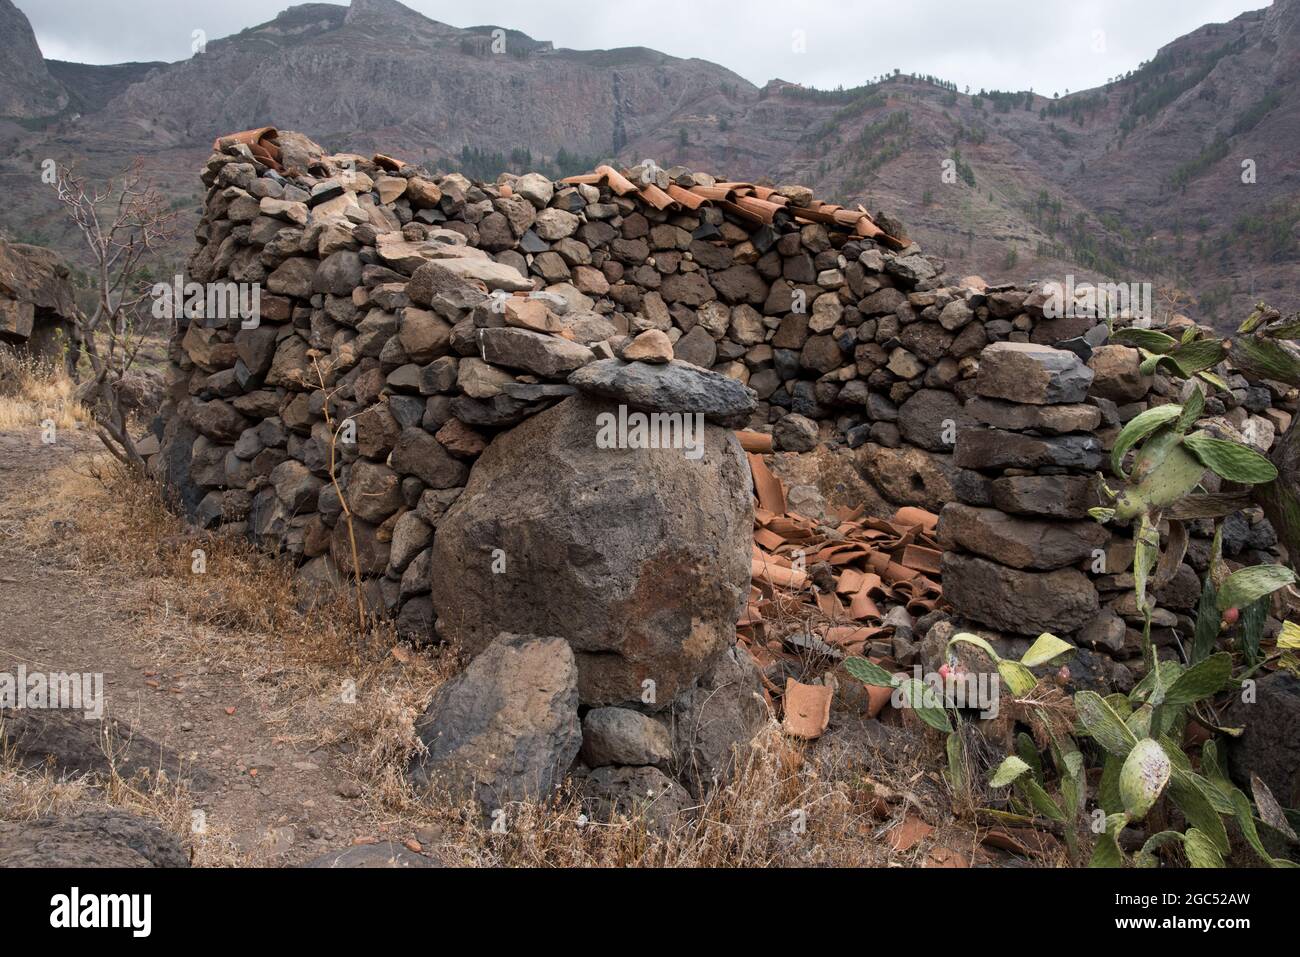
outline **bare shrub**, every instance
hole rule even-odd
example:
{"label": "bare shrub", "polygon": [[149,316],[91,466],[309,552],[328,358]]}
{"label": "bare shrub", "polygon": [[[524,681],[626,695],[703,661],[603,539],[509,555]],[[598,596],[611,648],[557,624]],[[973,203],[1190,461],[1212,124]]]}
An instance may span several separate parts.
{"label": "bare shrub", "polygon": [[90,366],[91,378],[83,391],[95,411],[95,430],[112,456],[142,474],[146,465],[131,436],[130,407],[139,389],[131,370],[149,334],[171,320],[158,320],[146,306],[152,287],[144,272],[161,247],[170,240],[176,214],[146,178],[138,162],[122,174],[101,185],[90,185],[71,168],[59,168],[55,187],[59,203],[84,240],[89,255],[94,304],[88,314],[78,311],[76,319],[80,341]]}

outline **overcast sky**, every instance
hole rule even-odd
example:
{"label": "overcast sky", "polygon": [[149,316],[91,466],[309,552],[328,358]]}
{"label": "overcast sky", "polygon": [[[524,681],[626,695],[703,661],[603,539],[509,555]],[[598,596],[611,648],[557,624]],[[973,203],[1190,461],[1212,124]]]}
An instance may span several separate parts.
{"label": "overcast sky", "polygon": [[[411,0],[405,4],[434,19],[460,27],[492,23],[575,49],[648,46],[678,57],[700,57],[720,63],[759,85],[774,77],[824,88],[856,85],[892,69],[939,76],[963,87],[1036,91],[1047,94],[1094,87],[1150,58],[1160,46],[1204,24],[1227,21],[1245,11],[1268,6],[1268,0],[889,0],[614,0],[486,0],[482,2]],[[95,63],[188,58],[193,30],[202,29],[211,40],[269,20],[291,3],[268,0],[14,0],[29,17],[46,58]]]}

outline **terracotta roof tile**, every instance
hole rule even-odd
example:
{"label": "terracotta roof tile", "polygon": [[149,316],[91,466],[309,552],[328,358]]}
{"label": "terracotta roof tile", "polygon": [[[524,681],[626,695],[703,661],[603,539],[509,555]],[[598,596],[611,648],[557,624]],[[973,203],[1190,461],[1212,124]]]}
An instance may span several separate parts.
{"label": "terracotta roof tile", "polygon": [[[738,635],[758,661],[799,660],[798,654],[787,649],[787,640],[811,627],[812,636],[847,656],[867,656],[889,668],[895,663],[870,653],[873,642],[891,638],[894,628],[883,624],[883,607],[904,605],[914,617],[929,613],[943,600],[939,575],[941,552],[935,538],[937,515],[921,508],[902,508],[889,520],[865,516],[862,509],[837,509],[823,524],[788,509],[784,486],[760,453],[747,452],[756,500],[752,549],[750,598],[737,625]],[[741,432],[737,434],[746,449],[763,448],[757,433]],[[878,712],[887,701],[887,694],[869,695],[873,712]],[[827,566],[833,585],[818,589],[813,581],[826,585]]]}
{"label": "terracotta roof tile", "polygon": [[216,152],[221,152],[227,147],[237,144],[245,144],[257,159],[265,165],[279,171],[283,169],[280,163],[280,150],[277,142],[278,130],[274,127],[267,126],[215,138],[212,149]]}
{"label": "terracotta roof tile", "polygon": [[559,181],[564,184],[607,185],[617,196],[635,196],[647,205],[660,210],[675,208],[697,209],[706,203],[714,204],[736,217],[756,225],[772,225],[778,223],[819,223],[864,238],[871,238],[892,249],[902,249],[906,244],[882,230],[863,207],[852,209],[816,201],[811,206],[798,207],[775,189],[744,182],[719,181],[712,185],[694,185],[688,188],[672,183],[665,190],[650,182],[637,187],[624,173],[603,164],[590,173],[571,176]]}

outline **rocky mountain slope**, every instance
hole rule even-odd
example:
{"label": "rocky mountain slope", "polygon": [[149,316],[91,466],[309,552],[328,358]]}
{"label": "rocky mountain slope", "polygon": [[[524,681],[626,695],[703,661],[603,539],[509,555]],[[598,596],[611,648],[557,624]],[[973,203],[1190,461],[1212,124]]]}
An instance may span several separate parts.
{"label": "rocky mountain slope", "polygon": [[[43,61],[21,11],[0,0],[5,67],[0,72],[0,181],[8,198],[0,223],[15,238],[69,244],[38,175],[41,160],[72,161],[101,176],[142,152],[187,218],[200,200],[194,173],[216,134],[268,123],[303,131],[333,148],[386,152],[479,176],[532,167],[559,175],[610,157],[631,163],[647,157],[748,179],[799,180],[829,196],[896,214],[927,251],[946,257],[953,273],[977,272],[989,279],[1077,276],[1182,288],[1177,309],[1228,325],[1259,297],[1288,308],[1300,304],[1293,282],[1300,259],[1300,159],[1300,0],[1284,0],[1225,24],[1207,26],[1162,48],[1147,65],[1105,87],[1056,99],[1036,94],[957,90],[940,79],[899,76],[851,91],[818,92],[775,80],[760,88],[722,67],[639,48],[577,52],[492,25],[461,30],[426,18],[393,0],[355,0],[347,7],[315,2],[291,7],[267,23],[209,43],[204,51],[185,62],[94,67]],[[1255,183],[1242,182],[1245,160],[1253,160]]]}

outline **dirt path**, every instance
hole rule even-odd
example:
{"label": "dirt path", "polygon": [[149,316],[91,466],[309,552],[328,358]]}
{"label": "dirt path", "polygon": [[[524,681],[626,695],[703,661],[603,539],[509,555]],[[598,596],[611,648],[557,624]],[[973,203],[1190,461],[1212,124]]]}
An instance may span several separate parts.
{"label": "dirt path", "polygon": [[[38,431],[0,433],[0,670],[13,674],[21,664],[31,671],[103,673],[106,715],[172,752],[189,765],[192,806],[202,811],[209,827],[230,842],[231,859],[262,865],[298,864],[377,833],[375,820],[359,797],[362,788],[342,769],[338,748],[319,746],[320,736],[294,733],[295,692],[214,659],[188,655],[190,643],[165,644],[141,639],[146,630],[166,633],[168,611],[144,606],[133,583],[79,569],[60,556],[37,553],[17,542],[17,525],[32,518],[15,503],[24,492],[97,449],[96,440],[83,433],[61,433],[57,445],[42,445]],[[52,531],[65,537],[78,535],[78,527],[59,524]],[[389,835],[404,841],[411,835]]]}

